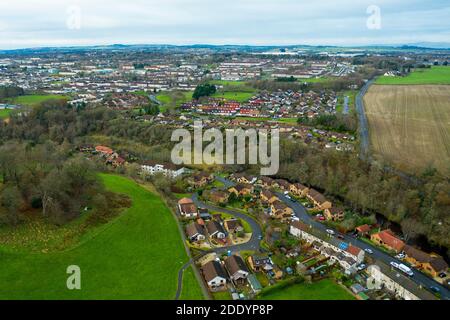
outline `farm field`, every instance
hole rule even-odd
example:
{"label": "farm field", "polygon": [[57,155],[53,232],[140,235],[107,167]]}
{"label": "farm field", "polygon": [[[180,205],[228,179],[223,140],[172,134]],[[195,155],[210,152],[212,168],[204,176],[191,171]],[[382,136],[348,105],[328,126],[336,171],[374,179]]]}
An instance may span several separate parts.
{"label": "farm field", "polygon": [[431,165],[447,176],[450,172],[450,86],[440,85],[418,85],[412,86],[374,85],[369,90],[364,99],[369,126],[371,147],[375,157],[380,156],[401,170],[412,172],[420,172]]}
{"label": "farm field", "polygon": [[343,288],[331,280],[327,279],[311,284],[303,283],[295,284],[285,287],[275,287],[267,289],[267,291],[263,291],[259,297],[262,300],[356,300],[353,296]]}
{"label": "farm field", "polygon": [[408,75],[404,77],[388,77],[384,76],[379,78],[376,82],[376,84],[385,85],[414,85],[431,84],[442,85],[446,84],[450,85],[450,66],[434,66],[428,69],[416,69]]}
{"label": "farm field", "polygon": [[[153,194],[129,179],[114,175],[101,175],[106,187],[111,191],[128,195],[132,201],[132,206],[110,222],[82,236],[78,244],[65,250],[48,253],[18,252],[5,245],[0,245],[0,255],[2,263],[0,282],[8,286],[0,286],[0,299],[173,299],[176,293],[178,271],[188,259],[174,218],[159,196]],[[182,295],[184,299],[199,299],[200,287],[190,270],[184,274],[184,285]],[[70,265],[78,265],[81,269],[81,290],[70,291],[66,287],[67,274],[65,269]]]}

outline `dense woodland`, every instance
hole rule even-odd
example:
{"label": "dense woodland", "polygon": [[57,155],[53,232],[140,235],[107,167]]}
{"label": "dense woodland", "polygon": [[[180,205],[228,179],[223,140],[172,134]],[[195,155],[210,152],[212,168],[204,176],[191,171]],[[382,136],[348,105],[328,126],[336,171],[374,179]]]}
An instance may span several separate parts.
{"label": "dense woodland", "polygon": [[[35,108],[26,115],[12,115],[9,123],[0,123],[0,169],[4,184],[1,194],[1,203],[9,214],[6,220],[15,221],[13,212],[23,206],[42,206],[45,215],[56,215],[55,220],[63,221],[75,215],[92,198],[94,189],[98,193],[102,188],[95,177],[93,165],[71,154],[76,145],[94,135],[106,136],[112,141],[126,145],[128,151],[144,159],[169,160],[171,145],[171,128],[123,119],[120,113],[102,108],[86,109],[69,107],[61,101],[49,101]],[[384,169],[384,164],[369,164],[359,159],[355,154],[320,150],[305,146],[302,142],[282,138],[281,155],[281,169],[278,175],[293,182],[298,181],[323,191],[327,195],[339,200],[355,210],[365,213],[380,213],[390,220],[400,224],[407,239],[424,234],[432,243],[450,247],[450,184],[448,180],[438,175],[434,169],[419,174],[416,180],[406,179]],[[232,170],[248,170],[256,172],[256,168],[240,167]]]}

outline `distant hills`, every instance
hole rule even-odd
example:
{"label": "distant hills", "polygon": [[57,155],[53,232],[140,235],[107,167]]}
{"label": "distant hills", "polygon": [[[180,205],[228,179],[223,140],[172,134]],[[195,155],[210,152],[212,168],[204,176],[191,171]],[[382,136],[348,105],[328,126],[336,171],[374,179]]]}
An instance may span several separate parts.
{"label": "distant hills", "polygon": [[385,45],[381,44],[377,45],[357,46],[340,46],[318,45],[314,46],[310,45],[268,46],[240,45],[216,45],[206,44],[184,45],[158,44],[114,44],[108,45],[86,46],[50,47],[43,47],[5,50],[0,50],[0,54],[27,54],[41,52],[68,52],[98,50],[147,50],[152,51],[173,50],[200,49],[222,51],[260,52],[286,49],[287,50],[294,50],[325,51],[329,50],[334,51],[344,51],[353,49],[373,51],[376,50],[399,50],[403,51],[414,50],[450,50],[450,43],[440,42],[418,42],[420,43],[389,45]]}

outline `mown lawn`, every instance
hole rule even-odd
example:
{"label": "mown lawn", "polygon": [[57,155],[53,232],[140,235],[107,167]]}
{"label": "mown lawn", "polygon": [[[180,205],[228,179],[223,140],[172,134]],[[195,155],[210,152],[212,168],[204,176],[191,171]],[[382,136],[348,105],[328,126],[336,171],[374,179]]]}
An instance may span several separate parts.
{"label": "mown lawn", "polygon": [[[129,179],[114,175],[100,175],[106,186],[111,191],[128,195],[132,201],[132,206],[124,211],[118,218],[82,236],[78,245],[65,251],[50,253],[18,253],[10,249],[0,247],[1,270],[0,275],[0,299],[174,299],[176,291],[178,271],[188,259],[174,218],[159,196],[153,194]],[[66,287],[67,275],[66,270],[69,265],[78,265],[81,269],[81,290],[70,291]],[[185,295],[185,299],[197,297],[195,286],[200,284],[188,279],[189,289]]]}
{"label": "mown lawn", "polygon": [[389,85],[409,85],[432,84],[450,84],[450,66],[434,66],[428,69],[416,69],[408,75],[404,77],[388,77],[384,76],[377,79],[376,84]]}
{"label": "mown lawn", "polygon": [[343,288],[331,280],[327,279],[311,284],[302,283],[298,284],[294,284],[287,287],[279,287],[275,286],[267,289],[260,294],[259,299],[266,300],[356,300],[353,296]]}
{"label": "mown lawn", "polygon": [[222,98],[239,102],[246,102],[252,98],[256,93],[256,92],[233,91],[220,92],[220,91],[213,95],[213,97],[218,98]]}
{"label": "mown lawn", "polygon": [[68,100],[69,99],[67,96],[55,95],[23,95],[25,96],[20,96],[9,100],[11,104],[15,104],[29,106],[34,106],[47,100],[56,99],[64,99]]}

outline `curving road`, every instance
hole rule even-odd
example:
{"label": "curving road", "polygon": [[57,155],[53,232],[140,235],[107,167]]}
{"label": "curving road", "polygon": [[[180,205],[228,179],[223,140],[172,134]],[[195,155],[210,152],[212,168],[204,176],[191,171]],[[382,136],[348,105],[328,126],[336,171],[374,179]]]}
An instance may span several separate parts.
{"label": "curving road", "polygon": [[192,199],[197,207],[201,207],[213,211],[222,212],[227,214],[232,215],[240,219],[245,220],[249,224],[252,229],[252,237],[248,242],[241,244],[219,248],[215,248],[208,251],[208,253],[213,252],[220,254],[230,251],[258,251],[260,248],[260,239],[263,234],[260,226],[256,220],[247,215],[235,210],[220,207],[205,203],[199,199],[197,194],[192,195]]}

